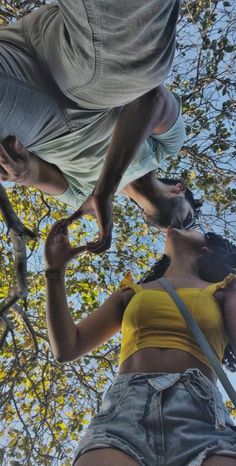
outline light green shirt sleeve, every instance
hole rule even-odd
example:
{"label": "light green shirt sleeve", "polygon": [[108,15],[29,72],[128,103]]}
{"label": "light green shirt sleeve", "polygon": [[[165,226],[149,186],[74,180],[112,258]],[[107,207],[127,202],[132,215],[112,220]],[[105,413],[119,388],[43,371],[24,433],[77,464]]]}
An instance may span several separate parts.
{"label": "light green shirt sleeve", "polygon": [[[112,134],[117,118],[117,113],[112,111],[107,114],[103,115],[94,123],[78,131],[35,148],[37,154],[50,163],[56,164],[60,169],[68,184],[68,188],[63,194],[54,196],[59,200],[69,205],[74,209],[78,209],[81,205],[92,192],[100,175],[102,168],[111,140]],[[181,113],[181,101],[179,97],[175,95],[179,103],[179,112],[177,120],[169,130],[162,134],[153,134],[148,137],[139,148],[133,160],[125,172],[119,185],[116,193],[119,193],[126,185],[150,172],[158,169],[163,161],[167,158],[177,156],[182,146],[186,136],[184,123]]]}
{"label": "light green shirt sleeve", "polygon": [[179,103],[179,112],[177,120],[174,124],[169,130],[162,134],[153,134],[148,138],[148,142],[159,164],[166,158],[176,156],[180,151],[186,137],[185,125],[183,120],[182,113],[182,106],[180,97],[176,94],[174,94]]}
{"label": "light green shirt sleeve", "polygon": [[83,194],[80,190],[73,186],[69,185],[66,191],[63,193],[59,195],[54,195],[54,197],[63,203],[65,203],[74,208],[77,209],[81,206],[84,201],[86,200],[87,196]]}
{"label": "light green shirt sleeve", "polygon": [[135,157],[124,174],[118,188],[117,192],[120,192],[126,185],[150,172],[158,169],[164,160],[170,157],[176,157],[180,150],[186,137],[185,127],[182,115],[181,99],[175,94],[175,96],[179,103],[179,112],[177,120],[169,130],[161,134],[153,134],[146,139],[139,149]]}
{"label": "light green shirt sleeve", "polygon": [[164,134],[158,135],[152,135],[149,140],[149,143],[153,152],[154,152],[156,158],[159,164],[165,159],[171,157],[177,156],[179,153],[186,137],[185,128],[183,120],[181,116],[177,120],[175,127],[170,129],[169,131]]}

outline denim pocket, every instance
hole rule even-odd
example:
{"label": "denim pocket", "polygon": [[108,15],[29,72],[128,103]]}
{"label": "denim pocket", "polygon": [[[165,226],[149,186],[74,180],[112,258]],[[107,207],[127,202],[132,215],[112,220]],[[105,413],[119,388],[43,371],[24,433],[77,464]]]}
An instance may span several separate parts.
{"label": "denim pocket", "polygon": [[[184,384],[188,392],[191,396],[198,406],[199,412],[202,412],[203,419],[205,419],[212,424],[216,424],[216,420],[218,419],[218,413],[216,395],[214,396],[213,390],[202,384],[199,380],[190,379],[186,381],[185,380]],[[224,425],[226,419],[222,419]]]}
{"label": "denim pocket", "polygon": [[111,386],[106,393],[104,397],[99,411],[95,416],[92,421],[101,420],[108,420],[112,418],[117,412],[119,407],[127,392],[129,388],[129,386],[125,386],[122,382],[121,384],[116,384],[115,386]]}

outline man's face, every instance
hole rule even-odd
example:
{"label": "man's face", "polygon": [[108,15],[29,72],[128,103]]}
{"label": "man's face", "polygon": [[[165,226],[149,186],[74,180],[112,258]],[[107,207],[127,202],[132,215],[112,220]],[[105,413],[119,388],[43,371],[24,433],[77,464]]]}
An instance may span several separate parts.
{"label": "man's face", "polygon": [[185,229],[193,223],[194,219],[194,211],[190,204],[186,198],[184,192],[174,193],[175,192],[170,192],[163,195],[162,198],[158,204],[158,206],[153,205],[148,208],[143,210],[143,216],[148,225],[157,227],[162,230],[166,230],[168,227],[172,227],[181,229]]}

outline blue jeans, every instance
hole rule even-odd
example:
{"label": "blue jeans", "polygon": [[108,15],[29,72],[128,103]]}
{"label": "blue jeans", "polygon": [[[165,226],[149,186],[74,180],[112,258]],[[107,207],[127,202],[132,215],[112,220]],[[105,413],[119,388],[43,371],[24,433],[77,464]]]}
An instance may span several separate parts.
{"label": "blue jeans", "polygon": [[200,466],[206,457],[213,455],[224,455],[236,458],[236,429],[224,405],[219,391],[198,369],[189,369],[185,373],[163,374],[126,374],[117,376],[105,396],[100,411],[93,419],[78,447],[75,451],[73,465],[83,453],[93,449],[112,447],[120,449],[137,461],[140,466]]}

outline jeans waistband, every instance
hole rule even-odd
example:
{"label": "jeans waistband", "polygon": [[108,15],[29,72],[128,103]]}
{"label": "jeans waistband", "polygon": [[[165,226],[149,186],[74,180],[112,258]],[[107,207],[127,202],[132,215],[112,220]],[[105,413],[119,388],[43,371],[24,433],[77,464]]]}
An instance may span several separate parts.
{"label": "jeans waistband", "polygon": [[[215,429],[223,429],[225,426],[225,411],[221,395],[217,387],[198,369],[189,369],[183,373],[134,373],[118,375],[114,380],[112,386],[120,385],[122,389],[123,389],[129,385],[133,385],[147,382],[155,389],[157,393],[169,388],[178,383],[184,383],[187,389],[187,383],[191,386],[192,390],[196,392],[200,399],[207,399],[213,404],[213,408],[215,415]],[[201,386],[202,390],[201,392],[197,389],[196,383]]]}
{"label": "jeans waistband", "polygon": [[[124,386],[134,384],[143,381],[148,381],[154,379],[160,380],[160,387],[164,380],[169,381],[167,387],[172,385],[176,382],[180,380],[182,381],[187,380],[193,377],[202,378],[214,388],[216,388],[214,384],[198,369],[192,368],[194,369],[188,369],[184,372],[172,373],[152,373],[154,372],[148,373],[128,373],[117,375],[114,379],[112,385],[121,384],[123,382]],[[162,377],[162,383],[161,379]],[[170,380],[170,385],[169,383]]]}

